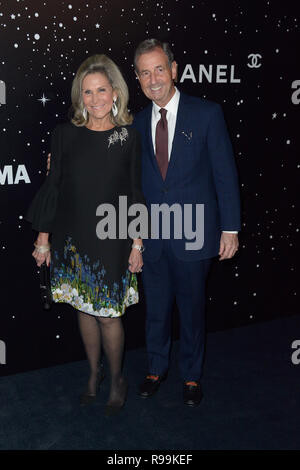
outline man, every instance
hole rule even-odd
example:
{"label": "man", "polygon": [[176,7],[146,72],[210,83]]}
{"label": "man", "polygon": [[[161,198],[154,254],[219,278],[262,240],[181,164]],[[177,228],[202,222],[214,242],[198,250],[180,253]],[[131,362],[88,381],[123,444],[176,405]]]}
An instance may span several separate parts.
{"label": "man", "polygon": [[170,239],[145,239],[143,281],[146,303],[146,342],[148,358],[148,373],[140,388],[139,394],[145,398],[151,396],[158,390],[168,371],[171,339],[171,316],[174,299],[177,303],[180,319],[180,349],[179,362],[181,377],[183,381],[183,397],[185,405],[198,406],[202,398],[201,379],[203,362],[205,335],[205,283],[212,258],[220,254],[220,260],[231,258],[238,249],[238,232],[240,228],[240,209],[238,179],[231,146],[220,105],[210,101],[185,95],[173,85],[178,68],[168,44],[152,39],[141,42],[135,53],[135,70],[143,92],[153,102],[135,116],[134,125],[139,131],[142,139],[142,187],[148,208],[153,204],[179,204],[184,213],[184,204],[192,204],[194,211],[191,222],[196,223],[196,204],[204,204],[204,245],[187,250],[187,239],[184,235],[180,240],[175,235],[173,226]]}

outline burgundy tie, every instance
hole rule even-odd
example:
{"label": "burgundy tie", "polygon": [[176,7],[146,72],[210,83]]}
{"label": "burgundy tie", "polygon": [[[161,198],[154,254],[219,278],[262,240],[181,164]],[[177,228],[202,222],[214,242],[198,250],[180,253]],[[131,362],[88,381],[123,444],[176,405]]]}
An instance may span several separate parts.
{"label": "burgundy tie", "polygon": [[156,157],[158,164],[163,179],[164,181],[166,176],[168,165],[168,125],[166,117],[167,109],[161,108],[159,112],[161,113],[161,118],[158,122],[156,128],[155,142],[156,148]]}

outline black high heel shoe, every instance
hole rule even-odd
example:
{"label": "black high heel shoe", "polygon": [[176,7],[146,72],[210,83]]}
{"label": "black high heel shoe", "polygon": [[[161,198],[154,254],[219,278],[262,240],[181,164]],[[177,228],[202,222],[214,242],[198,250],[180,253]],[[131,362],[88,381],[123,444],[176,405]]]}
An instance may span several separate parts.
{"label": "black high heel shoe", "polygon": [[125,404],[127,396],[128,386],[127,380],[125,378],[122,386],[123,387],[124,398],[123,403],[119,404],[120,403],[113,403],[105,405],[105,408],[104,413],[106,417],[109,417],[117,415],[123,408]]}
{"label": "black high heel shoe", "polygon": [[91,394],[87,392],[85,392],[81,394],[79,399],[81,407],[82,406],[84,406],[92,404],[96,399],[98,390],[99,390],[100,385],[104,379],[105,377],[104,368],[102,363],[99,368],[99,370],[96,382],[96,392],[95,394]]}

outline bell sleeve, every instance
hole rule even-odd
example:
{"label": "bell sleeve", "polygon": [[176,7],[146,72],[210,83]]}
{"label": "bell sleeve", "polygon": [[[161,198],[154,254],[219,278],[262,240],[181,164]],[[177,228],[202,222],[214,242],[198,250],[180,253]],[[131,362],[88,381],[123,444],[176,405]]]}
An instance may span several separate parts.
{"label": "bell sleeve", "polygon": [[45,181],[35,196],[25,216],[25,219],[32,224],[32,228],[37,231],[49,233],[53,232],[59,189],[61,173],[62,137],[62,126],[60,125],[55,128],[52,134],[51,143],[51,160],[49,173]]}

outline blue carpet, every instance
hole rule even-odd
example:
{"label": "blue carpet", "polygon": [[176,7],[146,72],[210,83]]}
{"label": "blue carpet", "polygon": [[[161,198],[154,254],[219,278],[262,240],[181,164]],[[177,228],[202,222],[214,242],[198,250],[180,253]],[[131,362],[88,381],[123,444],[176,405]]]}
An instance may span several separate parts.
{"label": "blue carpet", "polygon": [[84,388],[87,378],[87,362],[83,361],[0,378],[0,423],[0,449],[13,450],[126,450],[163,450],[270,449],[300,449],[300,365],[294,365],[291,360],[292,351],[291,344],[296,339],[300,339],[300,316],[293,316],[240,328],[208,334],[207,339],[205,369],[203,379],[204,400],[196,410],[182,405],[182,385],[179,378],[177,362],[178,342],[174,342],[171,366],[167,380],[163,382],[157,394],[147,400],[137,396],[137,388],[146,371],[146,351],[142,349],[126,352],[125,372],[129,382],[128,398],[125,407],[119,415],[108,419],[102,414],[108,393],[108,379],[104,380],[103,385],[95,403],[85,408],[78,406],[78,396]]}

